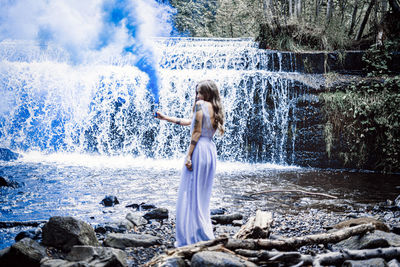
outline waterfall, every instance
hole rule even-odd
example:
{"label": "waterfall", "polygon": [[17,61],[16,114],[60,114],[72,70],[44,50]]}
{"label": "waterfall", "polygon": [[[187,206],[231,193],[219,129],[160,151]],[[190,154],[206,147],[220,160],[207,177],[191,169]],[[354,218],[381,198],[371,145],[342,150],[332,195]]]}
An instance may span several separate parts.
{"label": "waterfall", "polygon": [[[0,45],[0,147],[7,147],[21,151],[96,153],[108,155],[129,155],[152,158],[179,158],[186,151],[190,136],[188,128],[156,120],[153,116],[153,94],[148,90],[149,76],[132,64],[133,60],[130,55],[118,55],[101,58],[87,54],[83,64],[69,64],[65,51],[50,44],[44,47],[30,43],[3,41]],[[296,79],[291,55],[282,57],[280,52],[260,50],[252,39],[169,38],[159,38],[154,40],[159,60],[159,110],[171,116],[190,117],[194,99],[195,85],[203,79],[214,79],[219,87],[226,115],[226,134],[215,137],[219,158],[223,160],[247,162],[267,162],[290,165],[294,160],[294,138],[296,130],[296,101],[307,91],[307,87]]]}

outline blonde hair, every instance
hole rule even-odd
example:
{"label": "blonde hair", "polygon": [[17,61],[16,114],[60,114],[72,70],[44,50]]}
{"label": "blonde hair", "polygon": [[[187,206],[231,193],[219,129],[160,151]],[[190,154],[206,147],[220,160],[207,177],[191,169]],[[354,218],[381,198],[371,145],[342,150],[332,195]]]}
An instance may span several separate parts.
{"label": "blonde hair", "polygon": [[223,106],[222,106],[219,92],[218,88],[215,82],[211,80],[205,80],[198,83],[197,87],[199,91],[203,96],[205,101],[207,101],[211,103],[214,113],[214,121],[213,125],[214,129],[218,130],[221,135],[224,134],[225,129],[224,128],[224,113]]}

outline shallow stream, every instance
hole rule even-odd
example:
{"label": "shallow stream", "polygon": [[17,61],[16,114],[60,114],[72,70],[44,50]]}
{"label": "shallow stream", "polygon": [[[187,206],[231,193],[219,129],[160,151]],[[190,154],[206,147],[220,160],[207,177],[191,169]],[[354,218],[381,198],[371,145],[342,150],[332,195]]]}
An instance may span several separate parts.
{"label": "shallow stream", "polygon": [[[169,209],[171,217],[174,217],[182,160],[161,160],[127,157],[111,157],[76,154],[60,154],[44,155],[37,153],[28,153],[20,160],[13,162],[0,162],[0,175],[18,183],[19,188],[0,188],[0,221],[34,221],[47,220],[52,216],[74,216],[92,224],[117,221],[133,210],[124,206],[131,204],[144,202]],[[215,179],[211,204],[211,208],[225,208],[247,214],[259,209],[295,214],[301,210],[316,210],[329,213],[358,213],[370,210],[378,203],[395,199],[400,193],[400,176],[361,172],[313,169],[267,164],[255,164],[219,162]],[[21,228],[0,229],[0,249],[10,245]],[[107,195],[115,195],[121,203],[113,207],[103,207],[99,202]],[[313,193],[323,193],[337,197],[337,199],[295,192],[273,192],[253,194],[269,190],[301,190]]]}

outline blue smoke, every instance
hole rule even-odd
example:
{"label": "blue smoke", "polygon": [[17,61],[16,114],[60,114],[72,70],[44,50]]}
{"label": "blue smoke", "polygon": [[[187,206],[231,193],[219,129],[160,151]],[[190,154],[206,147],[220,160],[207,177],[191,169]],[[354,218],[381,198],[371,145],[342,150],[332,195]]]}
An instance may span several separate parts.
{"label": "blue smoke", "polygon": [[[135,64],[139,69],[147,74],[149,78],[149,82],[147,86],[148,90],[152,93],[154,102],[157,105],[159,101],[159,81],[156,58],[151,48],[144,45],[139,38],[138,33],[142,23],[138,20],[138,16],[134,16],[131,14],[138,14],[143,11],[138,9],[138,5],[132,5],[132,2],[128,0],[112,0],[105,3],[103,7],[103,10],[106,15],[104,17],[104,29],[101,34],[98,49],[108,45],[114,27],[119,27],[124,23],[129,34],[135,40],[133,44],[124,48],[124,53],[133,53],[137,58]],[[168,1],[156,0],[157,3],[160,7],[169,5]],[[173,31],[172,29],[167,35],[169,36]]]}

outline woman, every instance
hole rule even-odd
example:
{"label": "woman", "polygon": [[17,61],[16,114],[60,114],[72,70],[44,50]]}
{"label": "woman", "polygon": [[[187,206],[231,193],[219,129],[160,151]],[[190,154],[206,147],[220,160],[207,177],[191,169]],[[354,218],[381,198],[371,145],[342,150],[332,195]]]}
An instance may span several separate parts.
{"label": "woman", "polygon": [[193,110],[194,114],[191,120],[187,119],[182,119],[166,116],[158,112],[156,114],[159,119],[186,126],[191,125],[191,141],[185,159],[185,167],[183,168],[180,185],[176,213],[176,241],[175,246],[179,247],[214,238],[210,215],[209,206],[212,186],[215,173],[217,156],[215,144],[213,143],[212,138],[217,129],[222,135],[224,132],[224,116],[218,89],[214,81],[206,80],[199,83],[196,87],[196,101]]}

